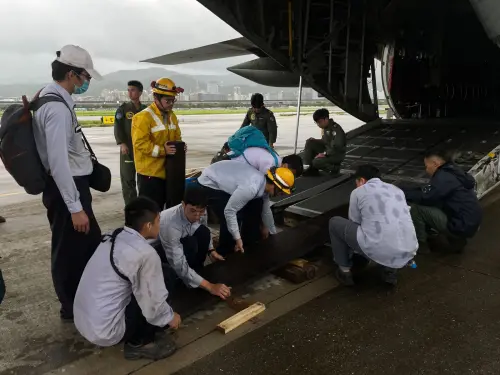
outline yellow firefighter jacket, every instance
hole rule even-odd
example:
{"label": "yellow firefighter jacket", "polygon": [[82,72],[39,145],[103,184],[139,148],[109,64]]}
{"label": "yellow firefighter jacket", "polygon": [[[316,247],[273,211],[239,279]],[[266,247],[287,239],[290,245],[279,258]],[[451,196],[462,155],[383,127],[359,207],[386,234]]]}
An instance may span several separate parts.
{"label": "yellow firefighter jacket", "polygon": [[134,160],[137,173],[146,176],[166,179],[165,166],[165,158],[166,154],[164,146],[167,141],[181,141],[181,133],[176,115],[171,111],[166,116],[159,110],[155,103],[154,103],[132,117],[132,140],[134,152]]}

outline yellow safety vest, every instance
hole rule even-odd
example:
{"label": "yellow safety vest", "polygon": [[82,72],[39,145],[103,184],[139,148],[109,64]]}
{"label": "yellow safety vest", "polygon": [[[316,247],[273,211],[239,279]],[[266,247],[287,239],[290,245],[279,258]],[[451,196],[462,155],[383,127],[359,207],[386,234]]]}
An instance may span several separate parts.
{"label": "yellow safety vest", "polygon": [[166,179],[165,168],[165,158],[166,154],[164,146],[167,141],[182,141],[181,134],[176,115],[171,111],[165,116],[158,108],[154,102],[142,111],[134,115],[132,121],[132,140],[134,152],[134,160],[137,173],[145,176],[156,177]]}

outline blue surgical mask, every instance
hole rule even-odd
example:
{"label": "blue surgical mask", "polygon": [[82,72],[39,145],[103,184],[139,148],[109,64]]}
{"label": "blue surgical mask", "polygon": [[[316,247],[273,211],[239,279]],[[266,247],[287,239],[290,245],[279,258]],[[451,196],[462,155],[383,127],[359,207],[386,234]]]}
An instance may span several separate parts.
{"label": "blue surgical mask", "polygon": [[75,85],[75,89],[74,94],[82,94],[86,92],[88,90],[89,86],[89,81],[85,80],[84,80],[83,84],[80,86]]}

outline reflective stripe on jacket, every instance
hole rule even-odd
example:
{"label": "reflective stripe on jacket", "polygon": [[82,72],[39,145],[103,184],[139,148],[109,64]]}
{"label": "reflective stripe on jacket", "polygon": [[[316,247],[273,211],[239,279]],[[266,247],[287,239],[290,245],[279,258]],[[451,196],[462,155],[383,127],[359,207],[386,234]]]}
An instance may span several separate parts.
{"label": "reflective stripe on jacket", "polygon": [[135,115],[132,120],[132,138],[136,171],[141,175],[165,179],[165,158],[166,154],[164,146],[167,141],[181,141],[181,133],[176,115],[172,112],[168,112],[168,117],[161,112],[154,103]]}

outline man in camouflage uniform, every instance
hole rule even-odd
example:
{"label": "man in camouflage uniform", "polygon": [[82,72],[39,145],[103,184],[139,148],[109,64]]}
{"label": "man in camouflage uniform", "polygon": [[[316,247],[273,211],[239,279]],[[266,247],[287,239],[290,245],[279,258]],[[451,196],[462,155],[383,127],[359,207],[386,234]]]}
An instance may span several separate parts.
{"label": "man in camouflage uniform", "polygon": [[264,107],[264,102],[262,94],[258,93],[254,93],[251,98],[251,104],[252,108],[249,109],[241,126],[242,127],[252,125],[262,131],[266,139],[271,147],[274,147],[277,137],[277,126],[275,117],[272,111]]}
{"label": "man in camouflage uniform", "polygon": [[134,160],[131,131],[132,119],[135,114],[147,107],[139,101],[143,91],[143,85],[138,81],[130,81],[128,84],[128,94],[130,101],[122,104],[116,111],[115,118],[114,133],[117,145],[120,145],[120,173],[123,197],[126,205],[134,198],[137,197],[136,180],[136,172]]}
{"label": "man in camouflage uniform", "polygon": [[314,175],[319,173],[319,169],[335,175],[339,173],[341,164],[345,158],[346,152],[346,136],[344,131],[341,126],[329,118],[329,111],[324,108],[315,111],[313,115],[313,119],[317,126],[323,130],[323,135],[321,139],[317,139],[311,138],[306,141],[305,147],[301,155],[305,164],[310,165],[304,175]]}

